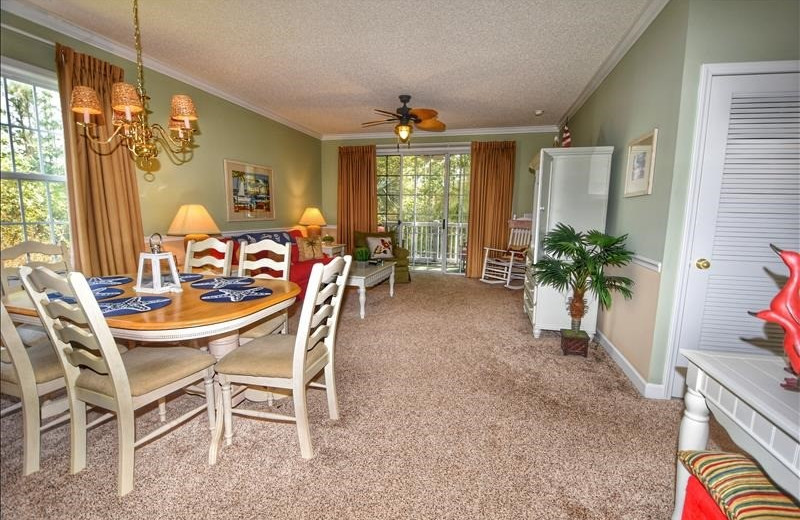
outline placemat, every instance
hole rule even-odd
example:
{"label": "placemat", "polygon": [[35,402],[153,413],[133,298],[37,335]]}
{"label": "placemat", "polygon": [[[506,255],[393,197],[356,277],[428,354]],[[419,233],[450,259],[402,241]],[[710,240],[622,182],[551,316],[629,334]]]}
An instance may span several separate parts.
{"label": "placemat", "polygon": [[103,276],[99,277],[91,277],[87,278],[88,284],[93,287],[96,286],[111,286],[120,285],[132,282],[133,280],[132,278],[123,276]]}
{"label": "placemat", "polygon": [[161,296],[137,296],[133,297],[121,298],[113,300],[107,300],[99,303],[102,312],[105,317],[110,317],[147,312],[166,306],[172,303],[172,299]]}
{"label": "placemat", "polygon": [[202,301],[211,302],[226,303],[247,301],[266,297],[272,294],[272,290],[264,287],[255,287],[253,288],[229,288],[209,291],[201,295],[200,298]]}
{"label": "placemat", "polygon": [[[122,289],[105,286],[90,286],[93,294],[98,301],[118,296],[124,292]],[[68,303],[72,304],[76,303],[75,298],[64,295],[58,292],[47,293],[47,295],[50,300],[60,299]]]}
{"label": "placemat", "polygon": [[209,278],[191,283],[191,287],[201,289],[219,289],[233,287],[241,287],[249,285],[254,282],[253,278],[247,277],[216,277],[212,278]]}

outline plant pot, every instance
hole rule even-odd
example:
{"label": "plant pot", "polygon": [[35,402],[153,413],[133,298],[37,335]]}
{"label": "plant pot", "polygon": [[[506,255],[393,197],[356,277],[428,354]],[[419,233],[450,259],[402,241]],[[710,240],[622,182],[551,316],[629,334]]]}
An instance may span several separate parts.
{"label": "plant pot", "polygon": [[589,338],[587,333],[583,331],[574,331],[570,329],[561,329],[561,347],[564,355],[581,355],[587,358],[588,352],[588,344]]}

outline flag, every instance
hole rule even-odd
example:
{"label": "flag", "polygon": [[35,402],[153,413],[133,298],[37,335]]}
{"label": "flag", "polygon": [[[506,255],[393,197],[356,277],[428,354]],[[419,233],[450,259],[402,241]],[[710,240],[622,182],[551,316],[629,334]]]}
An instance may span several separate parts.
{"label": "flag", "polygon": [[562,135],[561,143],[561,147],[570,147],[571,145],[571,134],[569,129],[567,125],[565,124]]}

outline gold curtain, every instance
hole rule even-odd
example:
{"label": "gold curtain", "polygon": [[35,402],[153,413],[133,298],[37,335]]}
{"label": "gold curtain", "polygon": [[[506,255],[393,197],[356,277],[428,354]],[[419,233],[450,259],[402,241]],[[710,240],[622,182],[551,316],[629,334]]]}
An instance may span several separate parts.
{"label": "gold curtain", "polygon": [[339,147],[338,164],[337,228],[339,241],[346,244],[346,250],[351,253],[354,243],[354,231],[362,231],[371,232],[377,230],[377,197],[376,174],[376,145],[367,145],[364,146]]}
{"label": "gold curtain", "polygon": [[[83,85],[94,88],[98,93],[105,114],[111,115],[111,89],[113,83],[123,81],[124,73],[123,69],[88,55],[78,53],[68,47],[56,44],[56,61],[65,137],[65,147],[74,268],[88,276],[136,273],[139,252],[144,249],[142,220],[135,168],[126,148],[115,143],[101,147],[98,154],[76,125],[70,107],[70,98],[74,86]],[[112,126],[101,121],[96,130],[99,138],[106,139],[113,131]]]}
{"label": "gold curtain", "polygon": [[511,217],[515,164],[516,141],[506,141],[502,142],[471,142],[471,153],[470,193],[466,277],[477,278],[481,277],[484,247],[506,248],[508,244],[508,221]]}

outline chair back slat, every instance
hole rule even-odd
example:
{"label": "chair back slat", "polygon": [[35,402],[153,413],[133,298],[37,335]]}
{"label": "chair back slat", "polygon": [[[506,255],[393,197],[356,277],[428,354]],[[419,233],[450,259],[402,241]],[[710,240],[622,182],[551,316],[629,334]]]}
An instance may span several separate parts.
{"label": "chair back slat", "polygon": [[[233,253],[233,240],[223,241],[213,237],[200,241],[190,240],[187,245],[184,266],[184,272],[201,272],[205,274],[212,274],[224,276],[229,276],[231,272]],[[209,251],[215,251],[223,255],[223,259],[210,255]]]}
{"label": "chair back slat", "polygon": [[87,324],[85,315],[78,305],[74,304],[70,304],[62,300],[51,300],[44,308],[45,312],[54,320],[58,320],[61,318],[65,318],[73,322],[83,325]]}
{"label": "chair back slat", "polygon": [[26,265],[33,267],[44,266],[58,272],[66,272],[70,270],[70,251],[66,243],[52,244],[33,241],[25,241],[0,251],[0,256],[2,263],[0,270],[0,285],[4,294],[22,289],[19,279],[19,266]]}
{"label": "chair back slat", "polygon": [[338,325],[338,319],[344,293],[345,284],[353,258],[349,255],[344,257],[336,257],[329,263],[325,265],[318,263],[313,266],[301,312],[296,339],[293,363],[293,373],[302,375],[308,350],[315,348],[328,348],[329,363],[333,363],[336,330]]}
{"label": "chair back slat", "polygon": [[508,221],[510,231],[508,247],[509,250],[518,250],[528,248],[530,245],[532,234],[532,221],[527,219],[512,219]]}
{"label": "chair back slat", "polygon": [[70,323],[57,323],[54,324],[54,329],[63,343],[70,345],[64,348],[65,355],[72,365],[77,367],[86,366],[101,374],[108,374],[108,369],[102,357],[93,353],[101,351],[97,338],[91,333]]}
{"label": "chair back slat", "polygon": [[[246,241],[241,241],[238,269],[238,276],[253,276],[257,278],[278,279],[289,280],[289,274],[291,263],[291,243],[284,244],[280,244],[270,239],[265,239],[251,244]],[[282,273],[276,276],[263,272],[253,275],[252,271],[267,269]],[[265,252],[271,254],[262,258],[253,258],[253,256]]]}

